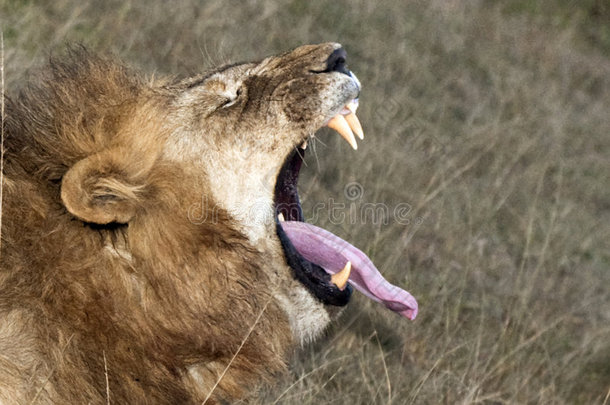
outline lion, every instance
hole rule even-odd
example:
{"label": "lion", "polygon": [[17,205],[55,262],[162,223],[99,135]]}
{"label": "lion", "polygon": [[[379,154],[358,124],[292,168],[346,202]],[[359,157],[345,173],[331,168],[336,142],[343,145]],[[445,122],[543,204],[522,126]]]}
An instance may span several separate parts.
{"label": "lion", "polygon": [[3,218],[0,281],[0,402],[8,404],[144,403],[159,404],[214,404],[246,397],[259,384],[272,381],[283,372],[292,349],[317,337],[352,296],[352,286],[403,316],[414,319],[418,305],[410,294],[386,281],[363,252],[329,232],[304,222],[297,191],[298,174],[308,141],[324,125],[335,129],[355,149],[363,133],[355,113],[362,84],[346,66],[346,51],[337,43],[304,46],[260,61],[227,65],[187,79],[153,79],[108,57],[96,55],[80,47],[71,47],[63,57],[55,57],[16,97],[6,97],[6,112],[2,122],[4,139]]}

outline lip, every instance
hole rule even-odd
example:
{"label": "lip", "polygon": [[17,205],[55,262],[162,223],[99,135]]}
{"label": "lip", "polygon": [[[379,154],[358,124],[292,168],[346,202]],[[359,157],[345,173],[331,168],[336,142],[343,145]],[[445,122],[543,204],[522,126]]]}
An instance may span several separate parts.
{"label": "lip", "polygon": [[276,232],[281,243],[287,263],[292,270],[294,277],[302,283],[318,300],[327,305],[344,306],[349,302],[353,289],[349,284],[342,290],[331,282],[331,275],[318,265],[307,260],[299,253],[284,231],[278,219],[280,214],[288,221],[295,221],[304,222],[303,215],[297,188],[298,177],[305,153],[305,149],[297,147],[286,159],[279,173],[276,183],[274,192]]}

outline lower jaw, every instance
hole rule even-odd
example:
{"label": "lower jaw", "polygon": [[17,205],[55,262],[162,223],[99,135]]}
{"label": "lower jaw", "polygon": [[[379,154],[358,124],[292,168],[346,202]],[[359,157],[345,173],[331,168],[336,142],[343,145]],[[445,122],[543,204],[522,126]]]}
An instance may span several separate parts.
{"label": "lower jaw", "polygon": [[343,290],[331,283],[331,275],[326,272],[323,268],[303,258],[298,252],[282,228],[281,224],[276,223],[276,231],[281,243],[287,263],[292,270],[294,277],[320,301],[325,305],[340,306],[345,306],[349,301],[353,291],[351,286],[347,285]]}
{"label": "lower jaw", "polygon": [[286,220],[303,222],[303,216],[297,190],[297,181],[305,150],[297,147],[294,153],[289,156],[281,169],[275,186],[276,222],[276,232],[281,243],[287,263],[292,270],[295,278],[316,298],[325,305],[344,307],[349,301],[353,290],[348,284],[345,289],[340,289],[331,282],[331,276],[321,267],[305,259],[296,249],[284,231],[278,219],[279,214]]}
{"label": "lower jaw", "polygon": [[288,285],[288,289],[280,293],[277,297],[280,306],[286,314],[293,338],[296,343],[303,344],[309,343],[321,335],[332,320],[336,318],[344,307],[337,307],[327,306],[323,304],[307,289],[298,281],[293,279]]}

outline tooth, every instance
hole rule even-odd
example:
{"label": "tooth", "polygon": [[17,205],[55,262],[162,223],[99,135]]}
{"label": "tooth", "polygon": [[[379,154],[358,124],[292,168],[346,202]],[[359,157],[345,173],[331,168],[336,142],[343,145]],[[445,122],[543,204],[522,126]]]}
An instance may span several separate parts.
{"label": "tooth", "polygon": [[354,100],[353,100],[347,104],[346,105],[345,107],[352,113],[355,114],[358,107],[358,102]]}
{"label": "tooth", "polygon": [[355,113],[353,111],[352,113],[345,116],[345,118],[353,132],[362,140],[364,137],[363,131],[360,123]]}
{"label": "tooth", "polygon": [[304,150],[306,149],[308,145],[308,141],[306,140],[301,144],[300,148]]}
{"label": "tooth", "polygon": [[331,282],[337,286],[340,290],[344,290],[348,282],[351,271],[351,263],[352,262],[348,261],[345,266],[342,270],[336,273],[331,276]]}
{"label": "tooth", "polygon": [[285,219],[282,213],[279,213],[278,215],[278,219],[280,222],[284,222],[285,220]]}
{"label": "tooth", "polygon": [[351,145],[354,150],[357,150],[357,145],[356,140],[352,131],[348,123],[343,115],[339,114],[334,117],[328,122],[327,126],[335,130]]}

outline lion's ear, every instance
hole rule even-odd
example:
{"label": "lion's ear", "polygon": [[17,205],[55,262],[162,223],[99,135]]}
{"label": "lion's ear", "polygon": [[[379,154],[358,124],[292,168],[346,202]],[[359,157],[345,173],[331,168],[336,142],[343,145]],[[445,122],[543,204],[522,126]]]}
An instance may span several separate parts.
{"label": "lion's ear", "polygon": [[144,186],[142,179],[142,171],[128,166],[133,166],[133,160],[119,148],[113,148],[88,157],[78,162],[69,169],[62,179],[61,192],[61,198],[68,211],[75,216],[87,222],[99,224],[118,223],[128,223],[135,214]]}

